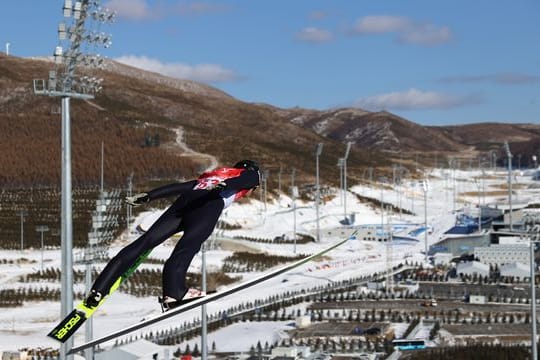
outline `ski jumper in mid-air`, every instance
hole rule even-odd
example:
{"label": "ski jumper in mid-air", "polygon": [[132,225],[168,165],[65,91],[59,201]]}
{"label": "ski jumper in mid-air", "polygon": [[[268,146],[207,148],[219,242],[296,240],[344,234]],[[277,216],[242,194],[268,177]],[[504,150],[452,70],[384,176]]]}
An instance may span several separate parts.
{"label": "ski jumper in mid-air", "polygon": [[154,248],[178,232],[183,231],[183,235],[164,265],[162,278],[163,286],[163,296],[159,300],[165,310],[181,305],[188,291],[185,281],[187,271],[193,258],[200,249],[202,244],[211,234],[223,210],[234,201],[252,193],[259,185],[259,168],[256,162],[249,160],[242,160],[230,168],[220,168],[204,173],[196,180],[166,185],[153,190],[125,198],[128,204],[134,206],[140,205],[156,199],[172,196],[179,196],[174,202],[144,234],[124,248],[109,262],[97,278],[84,304],[89,307],[96,307],[104,296],[107,295],[114,282],[132,266],[142,254]]}

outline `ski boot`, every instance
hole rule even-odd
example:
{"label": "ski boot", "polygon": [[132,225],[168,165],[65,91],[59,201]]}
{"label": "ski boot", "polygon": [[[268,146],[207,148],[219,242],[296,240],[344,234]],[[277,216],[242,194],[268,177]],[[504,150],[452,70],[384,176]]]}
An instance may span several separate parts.
{"label": "ski boot", "polygon": [[206,296],[206,293],[198,289],[190,288],[185,294],[181,300],[176,299],[169,296],[158,297],[158,300],[161,306],[163,312],[165,312],[172,309],[205,296]]}
{"label": "ski boot", "polygon": [[93,308],[98,306],[103,297],[101,293],[95,290],[91,290],[91,291],[89,295],[84,302],[84,305],[90,308]]}

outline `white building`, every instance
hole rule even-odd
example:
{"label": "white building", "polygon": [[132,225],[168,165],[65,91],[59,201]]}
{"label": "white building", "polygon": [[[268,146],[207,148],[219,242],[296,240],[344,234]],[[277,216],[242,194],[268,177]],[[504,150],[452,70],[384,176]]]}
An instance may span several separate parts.
{"label": "white building", "polygon": [[295,323],[297,328],[305,328],[311,325],[311,317],[307,315],[302,316],[296,317]]}
{"label": "white building", "polygon": [[380,225],[362,225],[358,230],[356,237],[357,239],[365,241],[386,242],[391,240],[392,235],[392,231],[391,231],[385,226],[383,230]]}
{"label": "white building", "polygon": [[525,263],[516,262],[507,264],[501,266],[500,269],[501,276],[505,276],[518,278],[522,279],[525,278],[530,277],[530,266]]}
{"label": "white building", "polygon": [[[95,360],[143,360],[164,359],[168,359],[168,354],[168,350],[147,340],[141,339],[140,340],[121,346],[112,349],[112,350],[101,352],[95,354]],[[167,350],[167,353],[164,351]]]}
{"label": "white building", "polygon": [[486,302],[486,297],[482,295],[470,295],[469,298],[469,303],[474,304],[485,304]]}
{"label": "white building", "polygon": [[271,354],[270,359],[276,358],[276,357],[280,358],[284,358],[303,359],[308,358],[311,354],[309,346],[294,346],[292,347],[276,347],[271,350]]}
{"label": "white building", "polygon": [[530,255],[529,247],[528,244],[519,244],[495,244],[488,247],[476,247],[474,250],[474,257],[484,264],[500,265],[517,262],[522,263],[528,263]]}
{"label": "white building", "polygon": [[457,274],[471,275],[472,277],[475,273],[479,276],[488,276],[489,274],[489,265],[487,265],[477,261],[473,261],[471,262],[458,263],[457,266]]}
{"label": "white building", "polygon": [[454,256],[450,253],[437,253],[433,256],[434,260],[434,265],[446,265],[450,263]]}

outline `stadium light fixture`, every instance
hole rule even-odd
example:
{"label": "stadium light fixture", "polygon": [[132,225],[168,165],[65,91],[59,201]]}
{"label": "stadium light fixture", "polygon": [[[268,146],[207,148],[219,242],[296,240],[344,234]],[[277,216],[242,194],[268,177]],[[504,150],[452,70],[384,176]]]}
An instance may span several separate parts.
{"label": "stadium light fixture", "polygon": [[63,12],[63,16],[67,18],[67,17],[71,17],[72,13],[73,3],[72,5],[72,0],[66,0],[64,1]]}

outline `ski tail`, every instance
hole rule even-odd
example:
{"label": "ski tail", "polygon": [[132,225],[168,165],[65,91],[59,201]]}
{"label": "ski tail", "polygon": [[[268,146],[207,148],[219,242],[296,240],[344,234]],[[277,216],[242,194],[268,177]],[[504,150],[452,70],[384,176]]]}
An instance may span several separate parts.
{"label": "ski tail", "polygon": [[50,337],[63,343],[72,336],[87,319],[85,313],[77,309],[75,309],[54,328],[48,335]]}
{"label": "ski tail", "polygon": [[151,250],[149,250],[142,254],[141,254],[134,264],[114,282],[108,292],[99,303],[96,307],[87,307],[84,302],[84,300],[77,305],[75,309],[62,320],[47,336],[63,343],[67,341],[81,326],[88,318],[90,318],[100,305],[104,302],[106,298],[119,288],[122,282],[135,272],[137,268],[150,254]]}

